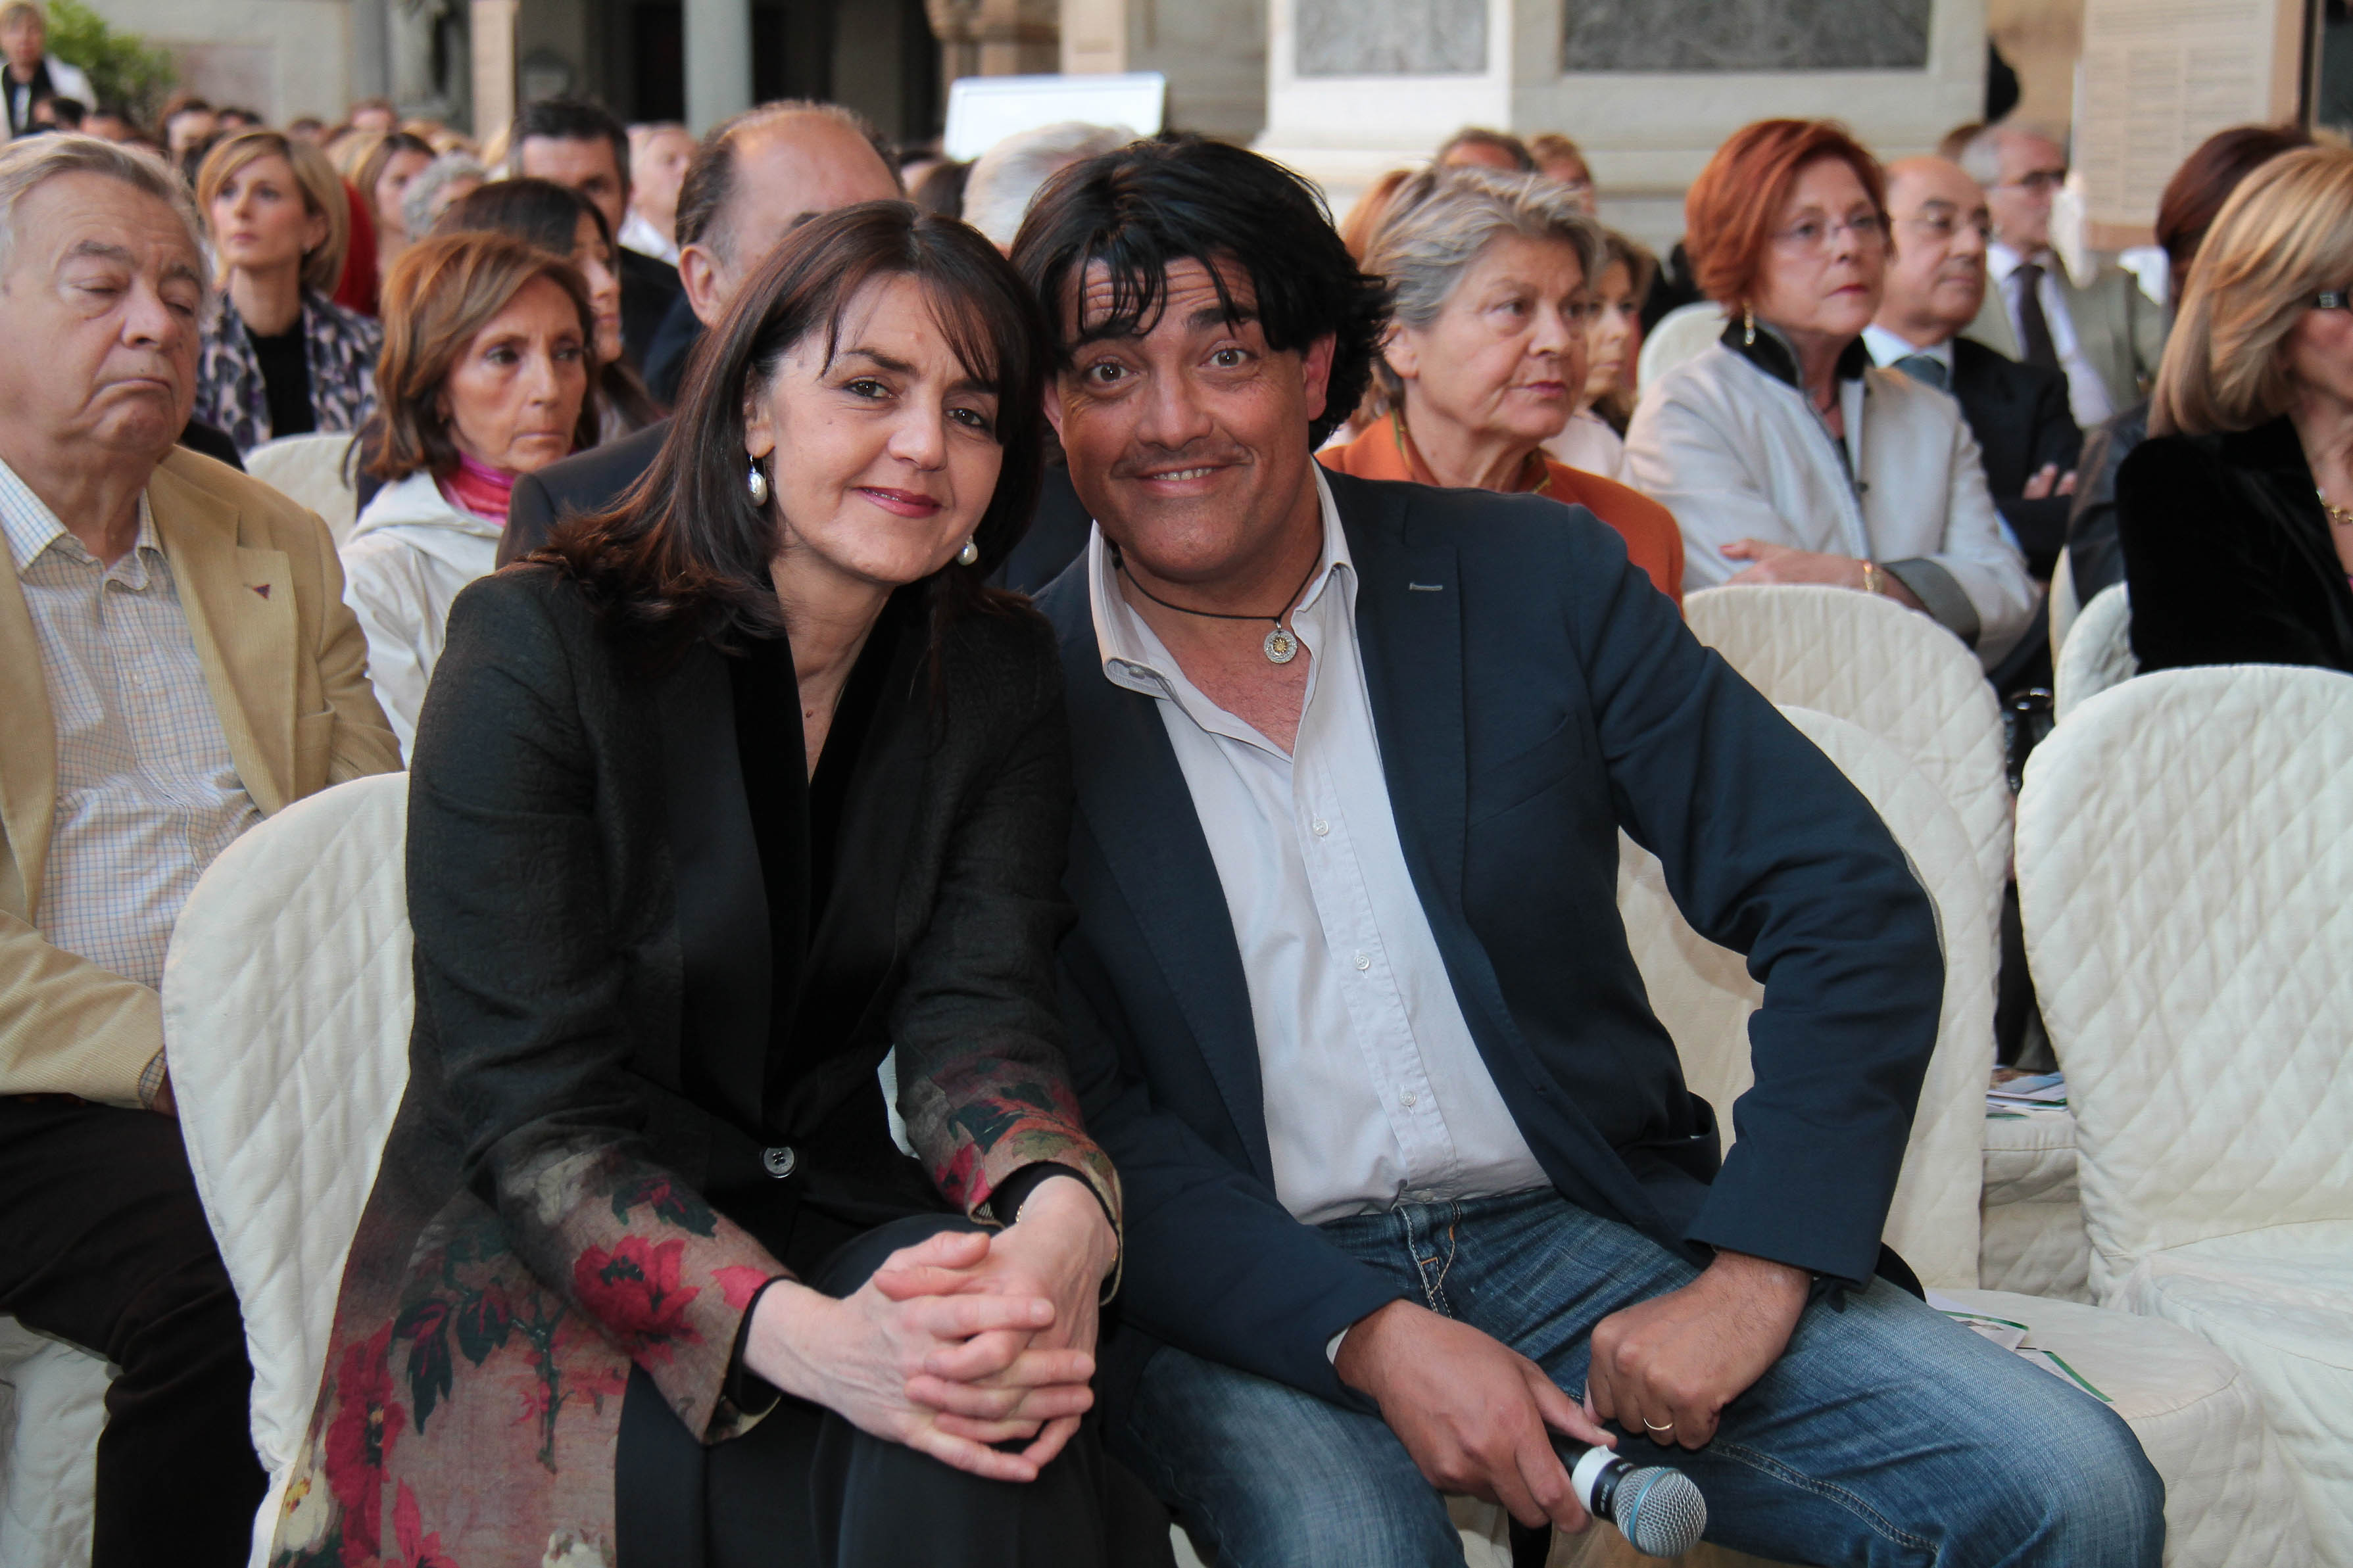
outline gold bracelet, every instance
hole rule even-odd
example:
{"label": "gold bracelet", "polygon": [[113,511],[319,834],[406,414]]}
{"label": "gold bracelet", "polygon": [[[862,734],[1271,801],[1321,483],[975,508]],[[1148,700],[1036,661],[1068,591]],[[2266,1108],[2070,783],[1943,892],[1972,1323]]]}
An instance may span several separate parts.
{"label": "gold bracelet", "polygon": [[1879,595],[1882,591],[1881,585],[1882,569],[1873,562],[1866,559],[1861,562],[1862,576],[1862,591],[1870,595]]}

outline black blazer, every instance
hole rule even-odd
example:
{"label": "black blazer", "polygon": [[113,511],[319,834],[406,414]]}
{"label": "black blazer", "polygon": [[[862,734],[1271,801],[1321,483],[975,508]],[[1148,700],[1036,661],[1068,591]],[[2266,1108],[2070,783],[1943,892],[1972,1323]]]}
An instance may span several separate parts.
{"label": "black blazer", "polygon": [[2067,547],[2071,576],[2079,603],[2087,603],[2102,590],[2125,581],[2125,567],[2117,521],[2117,475],[2125,459],[2147,438],[2150,403],[2146,399],[2114,416],[2087,435],[2068,522]]}
{"label": "black blazer", "polygon": [[[1695,641],[1610,530],[1583,510],[1536,498],[1432,488],[1328,476],[1359,574],[1356,622],[1387,781],[1406,859],[1472,1034],[1522,1132],[1563,1195],[1697,1258],[1721,1245],[1860,1283],[1870,1279],[1940,1009],[1943,967],[1931,906],[1883,825],[1842,774],[1716,655]],[[1082,563],[1039,598],[1061,639],[1079,798],[1068,882],[1080,921],[1061,952],[1073,1066],[1090,1127],[1120,1167],[1129,1205],[1123,1330],[1105,1348],[1106,1390],[1115,1397],[1159,1341],[1338,1400],[1346,1398],[1323,1352],[1328,1338],[1397,1293],[1282,1209],[1275,1197],[1247,984],[1216,867],[1155,702],[1103,678]],[[1747,953],[1767,993],[1752,1026],[1757,1083],[1737,1106],[1740,1140],[1720,1173],[1715,1114],[1685,1089],[1673,1044],[1649,1007],[1615,905],[1620,826],[1662,857],[1676,900],[1700,932]]]}
{"label": "black blazer", "polygon": [[682,298],[682,288],[676,268],[667,262],[622,247],[617,247],[625,356],[633,368],[643,368],[647,354],[673,304]]}
{"label": "black blazer", "polygon": [[1995,505],[2018,536],[2033,575],[2048,579],[2065,543],[2071,496],[2028,500],[2021,494],[2028,480],[2044,466],[2054,464],[2062,476],[2078,468],[2084,437],[2073,419],[2064,375],[2053,369],[2021,363],[1966,337],[1953,339],[1954,368],[1951,387],[1979,445]]}
{"label": "black blazer", "polygon": [[[635,434],[563,460],[517,480],[511,496],[509,518],[495,559],[501,566],[524,557],[545,542],[555,523],[566,515],[597,510],[610,505],[651,466],[671,426],[667,418]],[[1092,521],[1060,466],[1050,466],[1045,471],[1033,523],[991,579],[996,585],[1032,594],[1052,580],[1086,544]]]}
{"label": "black blazer", "polygon": [[2116,516],[2131,602],[2133,648],[2143,670],[2229,663],[2313,665],[2353,672],[2353,596],[2294,426],[2284,416],[2248,431],[2199,437],[2150,437],[2126,458],[2116,476]]}

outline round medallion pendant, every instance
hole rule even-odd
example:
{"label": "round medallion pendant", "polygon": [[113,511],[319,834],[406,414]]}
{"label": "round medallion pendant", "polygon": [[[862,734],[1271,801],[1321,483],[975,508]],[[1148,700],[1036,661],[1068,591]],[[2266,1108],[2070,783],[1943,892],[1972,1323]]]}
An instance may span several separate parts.
{"label": "round medallion pendant", "polygon": [[1278,626],[1266,636],[1261,646],[1266,658],[1271,663],[1281,665],[1289,663],[1295,658],[1300,646],[1294,637],[1287,628]]}

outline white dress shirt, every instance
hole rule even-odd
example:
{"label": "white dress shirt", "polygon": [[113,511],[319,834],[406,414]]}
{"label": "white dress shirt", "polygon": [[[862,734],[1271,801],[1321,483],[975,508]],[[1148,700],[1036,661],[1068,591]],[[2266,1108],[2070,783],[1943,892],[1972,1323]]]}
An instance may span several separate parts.
{"label": "white dress shirt", "polygon": [[96,559],[5,463],[0,463],[0,521],[34,629],[57,742],[55,809],[37,916],[46,942],[140,984],[159,987],[171,928],[196,879],[218,854],[262,816],[237,775],[144,493],[140,497],[137,543],[111,567]]}
{"label": "white dress shirt", "polygon": [[1331,493],[1319,470],[1325,556],[1291,624],[1313,663],[1292,755],[1201,693],[1121,593],[1101,531],[1092,533],[1087,556],[1094,622],[1106,679],[1155,699],[1220,878],[1249,987],[1277,1197],[1296,1218],[1314,1224],[1413,1202],[1504,1194],[1549,1184],[1504,1103],[1466,1026],[1405,860],[1388,794],[1355,626],[1356,577]]}
{"label": "white dress shirt", "polygon": [[618,244],[625,247],[676,266],[680,258],[680,247],[673,237],[665,235],[633,207],[627,210],[623,226],[616,237]]}
{"label": "white dress shirt", "polygon": [[1935,360],[1946,369],[1947,391],[1954,365],[1954,353],[1949,338],[1927,346],[1915,345],[1903,336],[1874,322],[1864,327],[1862,336],[1874,363],[1883,368],[1894,368],[1903,358],[1917,356]]}
{"label": "white dress shirt", "polygon": [[[2056,274],[2063,263],[2047,250],[2035,258],[2043,268],[2037,291],[2050,329],[2052,343],[2068,383],[2071,408],[2077,426],[2087,431],[2106,421],[2115,412],[2106,385],[2096,367],[2084,354]],[[1989,279],[2000,293],[2022,354],[2025,337],[2021,322],[2022,279],[2017,277],[2018,269],[2030,258],[2000,241],[1990,242],[1987,252]]]}

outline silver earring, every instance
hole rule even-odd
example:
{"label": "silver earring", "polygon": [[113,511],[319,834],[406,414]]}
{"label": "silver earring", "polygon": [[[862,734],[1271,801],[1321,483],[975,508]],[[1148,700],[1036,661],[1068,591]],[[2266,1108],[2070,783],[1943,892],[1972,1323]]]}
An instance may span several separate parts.
{"label": "silver earring", "polygon": [[769,482],[754,458],[750,464],[746,482],[747,492],[754,507],[765,507],[769,494]]}
{"label": "silver earring", "polygon": [[979,552],[975,539],[969,536],[956,556],[957,562],[964,566],[970,567],[976,565],[979,558]]}

